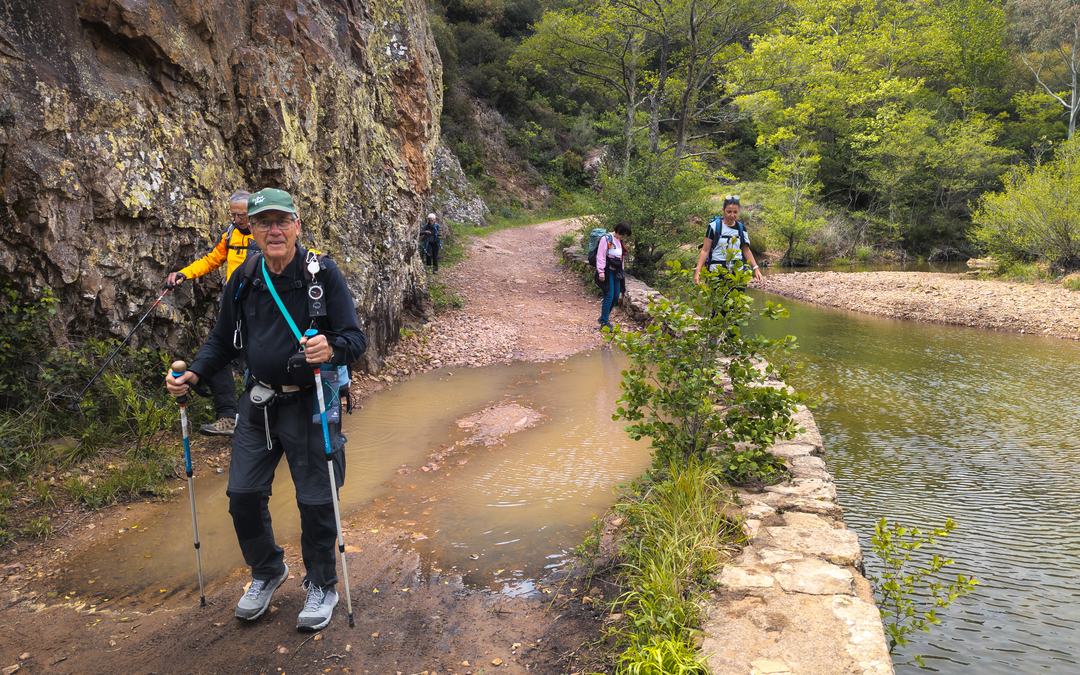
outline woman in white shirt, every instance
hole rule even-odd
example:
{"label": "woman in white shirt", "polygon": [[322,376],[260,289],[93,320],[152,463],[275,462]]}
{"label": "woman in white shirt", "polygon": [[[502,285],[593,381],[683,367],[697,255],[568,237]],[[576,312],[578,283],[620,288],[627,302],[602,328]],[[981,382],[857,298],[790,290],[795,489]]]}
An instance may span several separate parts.
{"label": "woman in white shirt", "polygon": [[707,262],[710,272],[722,267],[730,272],[739,267],[750,266],[755,281],[763,279],[760,269],[749,246],[749,242],[744,225],[739,221],[740,203],[738,195],[727,195],[723,202],[723,217],[715,219],[709,224],[697,263],[694,275],[695,283],[700,283],[700,272]]}

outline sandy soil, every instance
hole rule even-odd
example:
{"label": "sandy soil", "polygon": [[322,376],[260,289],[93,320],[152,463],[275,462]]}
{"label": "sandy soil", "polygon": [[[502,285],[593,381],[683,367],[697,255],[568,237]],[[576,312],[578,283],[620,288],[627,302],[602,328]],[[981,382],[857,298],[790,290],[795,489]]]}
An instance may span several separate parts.
{"label": "sandy soil", "polygon": [[755,288],[818,304],[896,318],[1053,336],[1075,340],[1080,339],[1080,293],[1068,290],[1059,285],[1044,283],[1017,283],[971,278],[955,274],[916,272],[877,272],[855,273],[829,272],[805,272],[786,274],[769,274]]}
{"label": "sandy soil", "polygon": [[[139,514],[141,503],[75,515],[61,533],[47,541],[8,547],[0,558],[0,668],[5,672],[112,673],[143,672],[223,673],[330,672],[385,673],[569,672],[588,667],[596,655],[578,653],[581,645],[599,637],[600,614],[555,586],[543,599],[507,597],[463,587],[460,578],[426,569],[410,543],[409,530],[388,528],[375,512],[359,514],[345,526],[356,617],[356,629],[347,628],[343,599],[330,626],[315,638],[295,632],[295,616],[303,602],[297,542],[285,542],[288,563],[296,575],[277,592],[269,615],[250,625],[236,621],[231,614],[246,575],[244,569],[207,588],[208,607],[202,609],[190,592],[91,603],[54,587],[66,559]],[[380,375],[359,379],[353,390],[361,398],[402,378],[440,366],[477,366],[514,360],[551,360],[601,345],[596,325],[598,301],[584,293],[581,282],[561,268],[553,249],[555,238],[575,223],[560,221],[499,232],[471,244],[466,260],[440,272],[445,282],[465,299],[464,308],[443,313],[401,343]],[[488,410],[481,417],[462,421],[491,442],[535,422],[533,410]],[[227,460],[219,444],[197,442],[198,472],[219,470]]]}

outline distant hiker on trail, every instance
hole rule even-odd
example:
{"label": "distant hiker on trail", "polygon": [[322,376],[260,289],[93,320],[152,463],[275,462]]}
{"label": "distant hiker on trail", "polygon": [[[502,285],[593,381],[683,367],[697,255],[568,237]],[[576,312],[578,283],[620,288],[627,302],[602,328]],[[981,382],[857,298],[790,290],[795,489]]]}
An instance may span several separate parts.
{"label": "distant hiker on trail", "polygon": [[[237,541],[252,574],[252,582],[235,607],[235,617],[250,621],[264,615],[275,591],[289,577],[283,550],[275,541],[268,505],[275,469],[284,454],[294,483],[301,528],[301,549],[306,572],[307,599],[297,619],[297,630],[320,630],[328,624],[338,601],[335,546],[337,532],[335,492],[344,483],[344,436],[340,434],[341,390],[349,385],[346,366],[361,357],[368,342],[359,325],[353,298],[339,269],[330,259],[304,250],[297,242],[302,225],[290,193],[269,187],[250,196],[247,206],[252,235],[261,252],[253,253],[227,283],[218,318],[209,337],[185,373],[166,377],[167,390],[174,396],[182,396],[203,377],[223,369],[234,357],[245,356],[249,370],[232,447],[227,493]],[[312,367],[320,367],[326,392],[328,431],[324,437]],[[336,485],[330,485],[327,457],[331,459]],[[319,332],[312,338],[300,333],[309,326]]]}
{"label": "distant hiker on trail", "polygon": [[609,320],[611,309],[617,303],[624,290],[625,281],[623,268],[624,258],[623,238],[631,235],[631,227],[625,223],[620,223],[615,226],[614,231],[603,235],[599,238],[595,255],[595,264],[598,280],[604,293],[599,320],[600,328],[611,327]]}
{"label": "distant hiker on trail", "polygon": [[738,195],[726,195],[723,202],[723,216],[714,218],[709,224],[699,256],[694,274],[694,283],[700,283],[700,273],[707,261],[709,271],[723,268],[731,272],[738,266],[742,268],[749,264],[755,281],[759,281],[763,278],[750,247],[745,227],[738,219],[740,211],[740,199]]}
{"label": "distant hiker on trail", "polygon": [[437,217],[435,213],[429,213],[420,231],[420,248],[422,259],[425,265],[429,265],[433,267],[433,272],[437,272],[439,267],[439,254],[441,246],[441,226],[437,221]]}
{"label": "distant hiker on trail", "polygon": [[[227,282],[234,272],[242,265],[248,253],[254,246],[248,225],[247,202],[249,195],[248,191],[240,190],[230,195],[229,204],[231,224],[216,245],[208,254],[180,270],[169,274],[166,282],[169,287],[179,286],[187,279],[196,279],[217,269],[225,262]],[[207,383],[212,394],[217,420],[200,426],[200,432],[209,435],[232,435],[235,429],[237,412],[236,390],[231,366],[226,366],[208,376]]]}

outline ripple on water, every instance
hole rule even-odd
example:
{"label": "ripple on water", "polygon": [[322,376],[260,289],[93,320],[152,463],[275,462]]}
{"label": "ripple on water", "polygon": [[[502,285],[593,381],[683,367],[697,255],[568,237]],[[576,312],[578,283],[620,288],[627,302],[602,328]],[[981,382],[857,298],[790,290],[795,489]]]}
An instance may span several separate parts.
{"label": "ripple on water", "polygon": [[[941,614],[944,623],[929,636],[920,634],[905,652],[926,655],[931,670],[946,673],[1080,672],[1080,390],[1080,345],[1070,342],[879,319],[823,309],[785,300],[792,318],[767,332],[797,334],[805,369],[792,382],[823,400],[815,411],[848,523],[859,532],[865,551],[876,519],[882,516],[917,526],[933,526],[952,516],[959,529],[944,542],[944,553],[956,560],[954,572],[977,575],[982,584],[975,593]],[[898,672],[918,672],[900,656]],[[873,556],[867,556],[868,573],[875,573]]]}

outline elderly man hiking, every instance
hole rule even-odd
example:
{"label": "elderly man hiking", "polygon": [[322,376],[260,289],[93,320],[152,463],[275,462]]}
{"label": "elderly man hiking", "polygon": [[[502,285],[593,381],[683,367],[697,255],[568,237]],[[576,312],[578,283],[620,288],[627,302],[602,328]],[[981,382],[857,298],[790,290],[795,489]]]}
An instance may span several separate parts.
{"label": "elderly man hiking", "polygon": [[[169,274],[166,282],[171,288],[180,285],[187,279],[196,279],[217,269],[224,263],[226,267],[226,282],[232,277],[233,272],[243,264],[250,250],[255,248],[248,225],[247,201],[249,196],[248,191],[238,190],[229,197],[229,209],[232,223],[212,250],[206,255],[180,270]],[[200,426],[200,432],[209,435],[232,435],[236,425],[237,405],[235,388],[231,366],[227,366],[214,373],[208,374],[207,383],[212,394],[217,420]]]}
{"label": "elderly man hiking", "polygon": [[[275,540],[268,505],[275,469],[282,455],[286,457],[296,492],[307,597],[296,624],[299,630],[320,630],[328,624],[338,600],[334,544],[337,533],[337,491],[343,483],[345,438],[340,434],[340,389],[349,386],[345,366],[361,357],[368,341],[359,326],[354,301],[341,273],[332,261],[305,250],[296,243],[302,224],[290,194],[270,187],[250,196],[248,205],[252,234],[261,251],[250,256],[228,282],[215,328],[186,372],[165,377],[170,394],[181,397],[205,375],[215,373],[237,356],[246,356],[249,370],[232,448],[227,494],[238,543],[252,574],[252,582],[235,607],[235,616],[248,622],[264,614],[276,589],[289,576],[282,549]],[[322,397],[315,389],[316,382],[328,385]],[[330,403],[326,409],[318,405],[321,397]]]}

